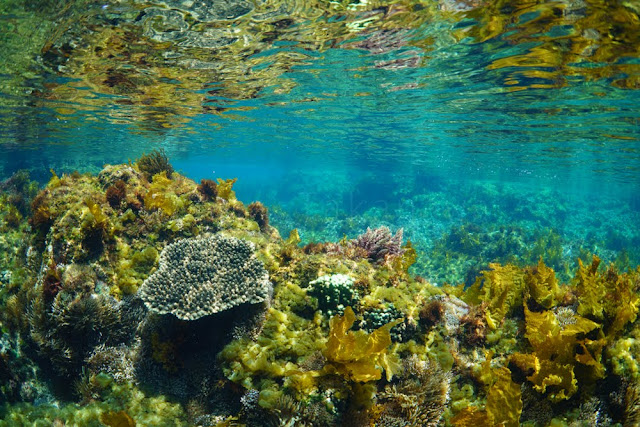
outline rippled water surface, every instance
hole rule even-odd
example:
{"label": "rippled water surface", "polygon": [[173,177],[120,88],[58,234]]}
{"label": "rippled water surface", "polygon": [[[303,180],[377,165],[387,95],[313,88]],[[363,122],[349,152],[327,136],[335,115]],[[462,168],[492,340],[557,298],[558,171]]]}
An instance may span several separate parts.
{"label": "rippled water surface", "polygon": [[371,226],[404,227],[405,235],[415,242],[422,259],[415,268],[435,281],[464,281],[492,260],[530,262],[543,254],[560,272],[573,267],[569,261],[595,252],[626,267],[640,261],[640,8],[635,1],[578,0],[572,1],[304,1],[132,1],[0,2],[0,173],[4,179],[19,169],[30,169],[32,176],[46,182],[51,173],[96,172],[106,163],[122,163],[163,147],[176,168],[194,179],[238,177],[237,194],[244,202],[260,199],[270,207],[272,221],[284,236],[296,226],[305,241],[349,238]]}

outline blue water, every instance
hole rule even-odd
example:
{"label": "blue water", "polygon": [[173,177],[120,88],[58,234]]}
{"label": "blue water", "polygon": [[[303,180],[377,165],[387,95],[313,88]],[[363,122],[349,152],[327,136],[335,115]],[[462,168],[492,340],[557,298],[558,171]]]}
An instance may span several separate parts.
{"label": "blue water", "polygon": [[[640,104],[637,90],[614,83],[617,75],[594,80],[579,73],[590,64],[571,64],[561,69],[545,64],[495,66],[501,60],[526,56],[540,46],[536,38],[564,38],[563,26],[520,40],[534,14],[520,15],[520,27],[486,40],[455,36],[461,28],[480,26],[467,17],[418,25],[405,33],[383,33],[386,41],[363,46],[369,33],[334,40],[324,48],[309,48],[304,27],[318,24],[320,17],[298,23],[293,32],[244,57],[251,70],[234,79],[232,71],[212,82],[194,71],[196,62],[184,66],[185,78],[169,87],[190,92],[164,104],[152,96],[146,104],[126,93],[111,93],[87,75],[53,69],[20,81],[19,90],[4,90],[0,110],[0,174],[4,179],[19,169],[30,169],[32,177],[46,183],[52,169],[57,173],[98,172],[104,164],[128,162],[154,149],[164,149],[177,170],[194,179],[239,177],[235,189],[239,199],[247,203],[259,199],[271,209],[271,220],[284,236],[297,227],[304,241],[336,240],[381,225],[403,229],[422,255],[415,271],[436,281],[462,281],[466,272],[428,263],[440,243],[451,248],[451,234],[462,226],[475,226],[485,238],[503,227],[515,227],[516,242],[502,252],[464,254],[483,258],[468,269],[478,269],[492,261],[531,261],[533,245],[544,235],[558,235],[567,263],[596,252],[608,261],[620,261],[620,252],[629,258],[622,266],[640,264]],[[632,77],[639,67],[637,59],[623,57],[616,63]],[[95,17],[116,11],[95,6]],[[128,60],[117,57],[107,60],[124,67]],[[433,38],[427,49],[417,42]],[[261,75],[281,67],[262,81]],[[460,256],[460,248],[452,247],[454,256]],[[555,78],[538,77],[555,72]]]}

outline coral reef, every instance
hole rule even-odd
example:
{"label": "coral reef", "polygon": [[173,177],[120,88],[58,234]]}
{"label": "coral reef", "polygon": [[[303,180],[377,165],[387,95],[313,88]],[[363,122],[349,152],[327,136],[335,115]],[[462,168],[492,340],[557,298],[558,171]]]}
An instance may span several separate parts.
{"label": "coral reef", "polygon": [[96,175],[54,175],[37,196],[28,185],[17,185],[29,195],[20,204],[0,204],[0,218],[18,222],[15,234],[7,233],[15,247],[2,260],[5,272],[0,277],[0,376],[1,418],[15,425],[61,424],[150,425],[230,425],[355,425],[567,425],[615,423],[632,426],[638,419],[640,268],[623,271],[583,252],[570,279],[566,280],[539,256],[526,266],[508,251],[521,248],[507,229],[489,237],[468,228],[446,235],[446,240],[481,258],[495,249],[513,262],[478,262],[469,284],[436,286],[411,272],[412,265],[422,262],[410,241],[402,247],[402,230],[392,234],[388,228],[370,229],[356,239],[303,245],[296,229],[285,239],[263,221],[263,205],[242,205],[233,192],[234,179],[198,184],[178,174],[162,170],[149,177],[136,165],[111,165]]}
{"label": "coral reef", "polygon": [[160,255],[159,268],[145,281],[140,289],[140,296],[150,310],[160,314],[170,313],[183,320],[193,320],[243,304],[257,304],[269,299],[272,287],[262,263],[255,257],[253,244],[237,238],[215,235],[208,237],[201,237],[194,239],[184,239],[165,247]]}

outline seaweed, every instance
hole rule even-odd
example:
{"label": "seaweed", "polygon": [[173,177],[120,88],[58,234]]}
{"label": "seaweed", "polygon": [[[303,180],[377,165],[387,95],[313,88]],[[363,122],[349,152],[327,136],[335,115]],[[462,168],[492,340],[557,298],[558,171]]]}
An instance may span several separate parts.
{"label": "seaweed", "polygon": [[101,206],[88,197],[84,200],[87,210],[83,216],[81,225],[82,237],[82,247],[91,258],[97,256],[104,250],[104,243],[105,239],[109,238],[110,228],[110,224],[108,216],[102,210]]}
{"label": "seaweed", "polygon": [[528,291],[528,295],[540,306],[546,309],[549,309],[557,304],[563,294],[556,279],[554,270],[546,266],[541,257],[538,262],[537,266],[526,269],[524,278],[526,287]]}
{"label": "seaweed", "polygon": [[385,371],[387,380],[390,380],[399,368],[397,361],[393,355],[387,353],[387,349],[391,344],[390,330],[394,326],[401,323],[404,319],[397,319],[377,329],[370,334],[363,331],[349,331],[355,321],[355,314],[350,306],[344,310],[344,316],[337,315],[330,319],[330,332],[326,347],[323,353],[327,359],[330,370],[350,380],[363,382],[380,380],[383,370]]}
{"label": "seaweed", "polygon": [[218,178],[217,189],[217,193],[219,197],[228,201],[232,201],[236,200],[236,195],[232,188],[238,178],[229,179],[225,180]]}
{"label": "seaweed", "polygon": [[118,180],[112,185],[107,188],[105,195],[107,201],[111,207],[115,209],[120,206],[121,202],[126,199],[126,183],[122,180]]}
{"label": "seaweed", "polygon": [[487,392],[486,412],[490,425],[510,427],[520,425],[519,421],[523,406],[520,386],[512,381],[511,372],[507,367],[501,367],[492,370],[491,374],[494,378],[494,382],[489,388]]}
{"label": "seaweed", "polygon": [[110,427],[135,427],[136,423],[134,419],[124,411],[114,412],[112,411],[103,413],[100,417],[100,421],[106,425]]}
{"label": "seaweed", "polygon": [[164,173],[166,178],[170,179],[174,170],[163,148],[159,150],[154,150],[148,154],[143,154],[136,162],[138,168],[144,175],[148,181],[152,181],[152,177],[160,173]]}
{"label": "seaweed", "polygon": [[583,382],[591,382],[604,376],[604,368],[600,362],[602,347],[599,342],[586,338],[586,335],[601,328],[599,324],[577,314],[566,308],[562,311],[555,312],[548,310],[541,312],[533,312],[525,305],[526,336],[533,349],[533,354],[512,356],[512,362],[527,374],[527,379],[531,381],[535,390],[546,395],[553,402],[569,399],[578,389],[578,379],[576,375],[575,368],[581,365],[591,369],[585,370],[581,377]]}
{"label": "seaweed", "polygon": [[[246,422],[250,426],[278,423],[317,425],[505,425],[584,422],[600,412],[602,420],[633,424],[638,418],[639,342],[640,270],[622,272],[590,256],[581,260],[569,285],[541,256],[533,265],[485,263],[487,254],[500,254],[499,259],[515,259],[518,241],[518,230],[459,229],[460,246],[479,253],[480,260],[473,265],[449,252],[451,265],[457,270],[466,265],[474,275],[471,286],[435,286],[426,279],[409,274],[418,254],[410,241],[388,257],[382,244],[373,263],[364,249],[350,245],[348,240],[303,245],[296,229],[284,240],[268,224],[260,204],[244,205],[235,199],[232,179],[214,184],[218,195],[175,172],[170,179],[164,170],[148,180],[130,164],[106,167],[97,179],[88,175],[53,177],[48,187],[34,198],[30,230],[22,220],[17,237],[25,240],[1,276],[2,333],[0,340],[0,375],[9,382],[25,382],[24,387],[8,384],[0,391],[12,400],[35,401],[46,395],[43,379],[54,385],[59,398],[83,402],[59,418],[73,424],[73,414],[93,410],[88,422],[97,423],[104,412],[118,424],[116,413],[123,411],[140,425],[157,425],[164,409],[183,421],[188,409],[193,424]],[[262,317],[250,326],[239,321],[249,306],[237,311],[238,319],[204,319],[203,323],[165,330],[168,321],[148,313],[136,294],[139,285],[155,270],[159,251],[169,243],[191,236],[215,232],[252,241],[269,274],[274,293]],[[323,277],[349,277],[345,289],[320,290],[314,280]],[[173,394],[179,405],[144,396],[143,390]],[[214,323],[218,331],[215,345],[202,344]],[[26,373],[31,358],[46,369]],[[69,392],[76,377],[82,396]],[[6,410],[9,417],[22,409],[15,405]],[[345,228],[350,230],[367,225],[355,223]]]}
{"label": "seaweed", "polygon": [[591,264],[587,269],[583,264],[582,260],[578,259],[579,265],[575,280],[576,291],[579,303],[577,311],[580,315],[589,316],[595,319],[603,319],[604,315],[604,301],[606,294],[606,287],[601,277],[596,273],[601,260],[596,256],[594,256]]}
{"label": "seaweed", "polygon": [[198,192],[202,195],[202,198],[206,201],[215,201],[218,195],[218,186],[215,181],[208,179],[202,179],[200,183],[197,187]]}
{"label": "seaweed", "polygon": [[172,182],[167,176],[165,171],[161,171],[153,176],[151,185],[144,198],[145,208],[149,210],[154,209],[160,209],[166,216],[171,216],[178,210],[184,206],[184,203],[177,195],[170,191],[170,187]]}
{"label": "seaweed", "polygon": [[511,314],[517,308],[522,306],[523,293],[525,284],[524,275],[520,268],[510,264],[503,266],[499,264],[489,264],[490,270],[486,270],[482,272],[482,276],[478,277],[475,282],[465,293],[463,300],[472,304],[478,304],[483,303],[486,307],[486,318],[488,326],[492,329],[496,330],[502,319]]}
{"label": "seaweed", "polygon": [[54,224],[55,217],[51,211],[49,204],[49,194],[47,191],[43,191],[34,198],[31,204],[31,210],[32,214],[29,219],[29,223],[33,229],[37,232],[39,236],[43,239],[49,229]]}
{"label": "seaweed", "polygon": [[262,232],[267,232],[269,229],[269,216],[267,208],[263,204],[259,202],[253,202],[247,206],[250,217],[257,223],[259,227]]}

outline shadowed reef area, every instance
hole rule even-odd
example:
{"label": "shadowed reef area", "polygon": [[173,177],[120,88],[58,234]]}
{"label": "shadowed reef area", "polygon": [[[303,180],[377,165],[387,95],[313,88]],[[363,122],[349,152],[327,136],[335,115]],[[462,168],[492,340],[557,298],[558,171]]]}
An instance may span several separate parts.
{"label": "shadowed reef area", "polygon": [[162,152],[155,152],[129,164],[108,165],[98,174],[54,175],[42,190],[22,172],[3,182],[0,200],[1,254],[0,425],[146,425],[351,426],[508,425],[636,425],[640,420],[640,371],[637,312],[640,301],[640,268],[621,270],[594,255],[561,280],[543,258],[529,266],[491,263],[468,284],[436,286],[409,270],[419,256],[400,230],[373,227],[354,239],[302,244],[296,229],[283,238],[269,222],[269,211],[259,201],[246,205],[236,199],[232,180],[194,182],[173,170]]}

